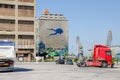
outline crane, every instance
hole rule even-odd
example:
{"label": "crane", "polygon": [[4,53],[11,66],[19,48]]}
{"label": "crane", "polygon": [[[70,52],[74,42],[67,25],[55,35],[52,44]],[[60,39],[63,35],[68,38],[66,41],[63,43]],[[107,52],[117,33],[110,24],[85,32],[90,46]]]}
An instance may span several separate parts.
{"label": "crane", "polygon": [[112,32],[113,31],[109,30],[107,38],[106,46],[111,47],[112,37]]}
{"label": "crane", "polygon": [[81,62],[82,61],[84,56],[83,55],[83,47],[81,43],[80,42],[79,36],[76,37],[76,42],[78,53],[78,58]]}

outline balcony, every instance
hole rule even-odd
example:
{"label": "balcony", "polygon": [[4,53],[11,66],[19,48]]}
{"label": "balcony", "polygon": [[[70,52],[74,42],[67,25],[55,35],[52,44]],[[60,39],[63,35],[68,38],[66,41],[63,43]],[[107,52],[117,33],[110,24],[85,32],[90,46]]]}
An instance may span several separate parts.
{"label": "balcony", "polygon": [[34,32],[34,25],[24,24],[19,24],[18,27],[18,31],[21,32]]}
{"label": "balcony", "polygon": [[19,9],[18,12],[18,16],[21,17],[34,17],[34,10],[29,10]]}
{"label": "balcony", "polygon": [[27,48],[28,47],[29,49],[30,46],[34,46],[34,40],[32,39],[20,39],[19,38],[18,43],[19,46],[23,46]]}
{"label": "balcony", "polygon": [[28,2],[26,3],[30,2],[28,3],[34,3],[34,0],[17,0],[20,2]]}
{"label": "balcony", "polygon": [[0,23],[0,31],[15,31],[15,24],[4,23]]}
{"label": "balcony", "polygon": [[0,15],[5,16],[15,16],[15,9],[4,8],[0,8]]}

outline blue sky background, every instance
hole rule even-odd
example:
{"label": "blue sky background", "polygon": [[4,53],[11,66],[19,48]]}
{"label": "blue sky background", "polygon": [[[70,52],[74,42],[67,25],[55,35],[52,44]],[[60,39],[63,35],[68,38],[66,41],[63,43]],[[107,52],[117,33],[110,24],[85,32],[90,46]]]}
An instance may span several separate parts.
{"label": "blue sky background", "polygon": [[113,35],[112,45],[120,45],[120,0],[36,0],[36,4],[37,4],[36,8],[37,12],[36,13],[36,17],[39,18],[43,13],[44,9],[49,9],[50,13],[57,14],[62,14],[68,19],[69,29],[69,42],[70,52],[72,52],[76,53],[76,47],[75,49],[76,41],[76,36],[79,36],[80,38],[81,43],[83,46],[84,51],[85,53],[88,49],[93,48],[94,45],[97,44],[106,44],[108,32],[110,30],[112,31]]}

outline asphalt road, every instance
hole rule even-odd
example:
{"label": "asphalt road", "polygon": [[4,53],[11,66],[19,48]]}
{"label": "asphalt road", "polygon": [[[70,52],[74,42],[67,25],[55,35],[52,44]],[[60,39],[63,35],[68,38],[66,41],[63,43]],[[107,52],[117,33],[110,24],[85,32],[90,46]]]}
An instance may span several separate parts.
{"label": "asphalt road", "polygon": [[107,68],[91,67],[78,67],[75,65],[57,65],[54,63],[17,63],[15,66],[15,71],[13,72],[0,72],[0,80],[120,80],[120,66],[115,66],[115,68]]}

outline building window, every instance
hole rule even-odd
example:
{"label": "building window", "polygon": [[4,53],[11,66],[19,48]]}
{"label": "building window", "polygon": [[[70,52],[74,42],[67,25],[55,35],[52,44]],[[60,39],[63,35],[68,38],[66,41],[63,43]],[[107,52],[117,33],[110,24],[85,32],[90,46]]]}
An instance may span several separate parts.
{"label": "building window", "polygon": [[59,18],[62,19],[62,17]]}
{"label": "building window", "polygon": [[18,24],[34,24],[34,21],[27,21],[22,20],[18,21]]}
{"label": "building window", "polygon": [[8,8],[8,5],[5,5],[5,8]]}
{"label": "building window", "polygon": [[63,16],[61,13],[60,16]]}
{"label": "building window", "polygon": [[28,57],[28,54],[24,54],[24,57]]}
{"label": "building window", "polygon": [[10,20],[0,19],[0,23],[8,23],[15,24],[15,20]]}
{"label": "building window", "polygon": [[11,5],[11,8],[15,8],[16,7]]}
{"label": "building window", "polygon": [[15,8],[15,6],[13,5],[4,4],[0,4],[0,8]]}
{"label": "building window", "polygon": [[24,9],[27,10],[25,9],[30,10],[34,10],[34,7],[32,6],[18,6],[19,9]]}

